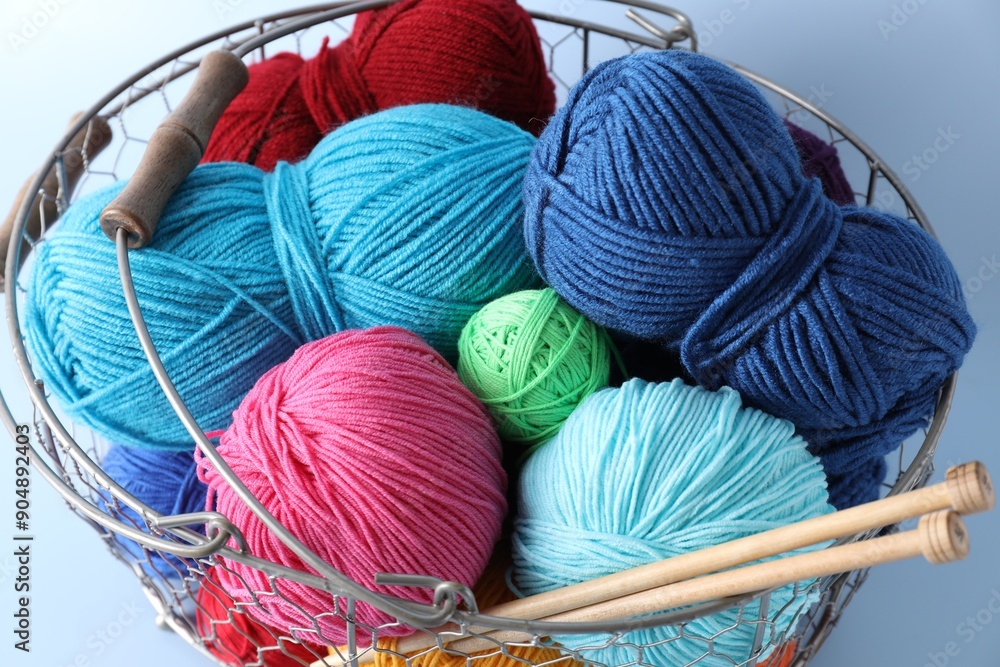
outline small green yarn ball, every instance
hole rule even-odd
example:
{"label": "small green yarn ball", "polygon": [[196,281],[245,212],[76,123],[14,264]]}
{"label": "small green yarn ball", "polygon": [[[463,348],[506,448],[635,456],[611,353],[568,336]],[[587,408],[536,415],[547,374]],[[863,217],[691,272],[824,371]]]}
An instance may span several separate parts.
{"label": "small green yarn ball", "polygon": [[475,314],[464,327],[459,340],[458,372],[461,379],[483,402],[496,420],[501,438],[507,443],[528,448],[524,456],[553,436],[577,406],[590,394],[608,385],[612,352],[612,344],[605,330],[587,319],[567,304],[550,288],[539,290],[526,290],[507,295],[489,303]]}

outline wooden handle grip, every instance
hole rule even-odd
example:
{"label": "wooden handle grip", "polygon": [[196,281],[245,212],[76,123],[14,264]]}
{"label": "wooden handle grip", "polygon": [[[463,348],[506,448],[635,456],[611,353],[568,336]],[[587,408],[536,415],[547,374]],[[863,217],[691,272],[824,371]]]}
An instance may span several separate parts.
{"label": "wooden handle grip", "polygon": [[102,212],[100,219],[103,231],[114,241],[118,227],[128,231],[128,247],[139,248],[147,244],[155,231],[159,219],[171,195],[201,160],[213,129],[227,106],[247,84],[249,75],[246,67],[240,58],[228,51],[210,52],[201,62],[195,82],[179,106],[164,119],[154,132],[135,173],[120,193]]}
{"label": "wooden handle grip", "polygon": [[[498,605],[481,611],[486,615],[522,619],[538,619],[729,568],[821,542],[880,528],[934,512],[954,508],[965,514],[990,510],[995,502],[990,475],[982,463],[970,462],[948,469],[945,482],[746,537],[578,584]],[[434,637],[420,634],[402,639],[397,648],[402,654],[410,654],[434,646]],[[487,631],[482,628],[471,628],[475,632]],[[368,653],[358,659],[363,664]],[[445,627],[454,632],[455,626]]]}
{"label": "wooden handle grip", "polygon": [[[112,137],[111,129],[106,120],[100,117],[95,117],[76,133],[62,153],[62,159],[65,181],[63,190],[68,195],[73,192],[83,173],[85,161],[91,161],[110,144]],[[42,232],[42,222],[50,225],[58,219],[59,214],[55,199],[59,191],[59,165],[54,165],[46,175],[41,187],[44,197],[34,193],[23,231],[26,236],[35,239],[39,238]],[[0,266],[5,266],[15,219],[23,201],[29,194],[27,190],[36,176],[32,174],[21,188],[10,211],[0,227]],[[21,244],[19,269],[27,257],[30,247],[25,239]],[[69,126],[75,124],[79,118],[79,112],[70,121]],[[0,290],[3,286],[3,276],[0,274]]]}

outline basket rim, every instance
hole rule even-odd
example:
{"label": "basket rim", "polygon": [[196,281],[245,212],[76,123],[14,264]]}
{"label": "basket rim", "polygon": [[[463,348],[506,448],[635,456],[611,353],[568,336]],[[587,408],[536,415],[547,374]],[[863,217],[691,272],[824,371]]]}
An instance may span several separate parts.
{"label": "basket rim", "polygon": [[[454,596],[447,596],[439,605],[425,605],[370,591],[335,570],[319,577],[281,567],[227,546],[230,536],[239,540],[239,531],[221,515],[211,517],[217,532],[210,538],[171,522],[120,487],[76,441],[50,405],[41,381],[35,377],[24,343],[18,314],[17,271],[21,239],[33,197],[25,197],[18,207],[5,269],[6,315],[14,356],[33,405],[62,448],[104,487],[151,523],[159,523],[190,546],[151,535],[112,517],[82,497],[46,459],[46,452],[30,443],[38,472],[70,505],[103,530],[113,532],[150,548],[188,558],[202,558],[215,554],[339,595],[352,597],[396,616],[408,624],[432,628],[449,620],[499,630],[522,630],[540,635],[623,632],[644,628],[683,623],[707,613],[706,608],[722,604],[727,608],[762,597],[767,591],[638,620],[561,623],[498,618],[460,609]],[[45,174],[52,168],[62,169],[62,153],[72,138],[97,115],[115,115],[142,98],[129,97],[116,106],[108,106],[143,79],[172,62],[212,43],[255,28],[261,33],[225,47],[244,56],[283,35],[276,33],[294,24],[299,29],[352,14],[362,9],[391,4],[399,0],[370,0],[366,2],[333,2],[282,11],[216,31],[173,51],[141,69],[92,105],[68,128],[25,191],[34,194],[41,189]],[[823,110],[789,90],[752,71],[730,61],[731,66],[752,81],[775,92],[833,128],[868,159],[871,176],[868,197],[872,198],[879,175],[893,187],[918,224],[931,235],[935,233],[927,217],[901,179],[856,134]],[[954,373],[940,387],[934,415],[919,450],[887,494],[892,496],[925,484],[933,468],[932,459],[953,402],[958,373]],[[532,18],[626,38],[644,47],[665,48],[663,39],[625,32],[595,23],[529,10]],[[645,9],[676,18],[677,10],[644,0],[605,0],[612,3]],[[13,436],[18,425],[5,398],[0,393],[0,418]],[[197,67],[194,63],[189,69],[178,68],[153,86],[152,91]],[[263,25],[305,15],[303,19],[265,30]],[[842,544],[873,536],[873,531],[837,541]],[[831,578],[831,582],[850,576],[848,572]]]}

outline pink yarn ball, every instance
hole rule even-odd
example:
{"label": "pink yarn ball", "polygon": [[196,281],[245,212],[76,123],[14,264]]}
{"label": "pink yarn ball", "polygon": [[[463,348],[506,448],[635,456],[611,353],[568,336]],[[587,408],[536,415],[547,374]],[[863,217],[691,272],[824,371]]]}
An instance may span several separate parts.
{"label": "pink yarn ball", "polygon": [[[395,326],[347,331],[302,346],[289,360],[266,373],[242,402],[217,449],[227,463],[269,511],[301,541],[340,572],[369,589],[420,602],[432,602],[431,590],[376,587],[372,579],[377,572],[426,574],[472,586],[486,566],[506,513],[506,477],[501,464],[501,445],[485,407],[461,382],[449,364],[417,335]],[[281,596],[267,595],[273,588],[264,572],[233,562],[227,562],[237,575],[219,568],[219,581],[229,595],[241,602],[259,601],[245,608],[264,624],[283,630],[314,627],[300,609],[317,619],[321,636],[302,636],[303,641],[346,643],[346,624],[335,614],[333,598],[324,592],[283,579],[275,583]],[[202,456],[198,468],[216,508],[243,531],[253,555],[314,574],[258,520]],[[392,616],[360,602],[355,613],[359,623],[372,627],[393,622]],[[407,635],[410,629],[397,625],[380,632],[380,636]],[[362,629],[357,640],[367,640]]]}

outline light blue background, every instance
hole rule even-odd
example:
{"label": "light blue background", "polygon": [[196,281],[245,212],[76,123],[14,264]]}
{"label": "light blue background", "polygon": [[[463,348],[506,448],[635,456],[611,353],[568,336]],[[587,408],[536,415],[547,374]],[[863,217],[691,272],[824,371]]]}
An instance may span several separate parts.
{"label": "light blue background", "polygon": [[[996,122],[1000,99],[1000,4],[993,0],[831,0],[804,2],[753,0],[689,0],[678,5],[692,17],[709,53],[735,60],[808,97],[818,91],[829,97],[823,107],[858,133],[901,175],[926,211],[971,294],[970,307],[980,327],[979,339],[963,370],[955,406],[939,450],[938,468],[977,457],[1000,475],[1000,456],[997,452],[1000,278],[994,265],[1000,253],[1000,227],[997,223],[1000,143]],[[241,20],[283,9],[277,0],[174,0],[162,3],[111,0],[4,0],[0,13],[0,82],[5,102],[0,130],[0,211],[6,211],[17,189],[62,133],[67,118],[152,59],[195,38]],[[33,667],[97,666],[102,667],[199,665],[205,662],[178,638],[153,626],[153,615],[131,573],[111,559],[94,533],[71,515],[37,476],[33,489],[36,535],[33,586],[34,635],[30,657],[12,649],[12,561],[0,528],[0,639],[0,664]],[[974,550],[965,563],[937,568],[915,561],[879,568],[870,578],[813,664],[819,667],[874,665],[890,667],[996,667],[1000,660],[1000,513],[968,519]],[[22,422],[31,417],[8,353],[0,355],[0,386]],[[48,4],[56,12],[37,34],[15,51],[8,36],[21,30],[24,19]],[[600,15],[611,6],[582,0],[535,0],[527,6]],[[956,138],[925,171],[911,161],[949,130]],[[0,464],[0,508],[13,506],[11,462]],[[0,525],[6,525],[7,510],[0,509]]]}

